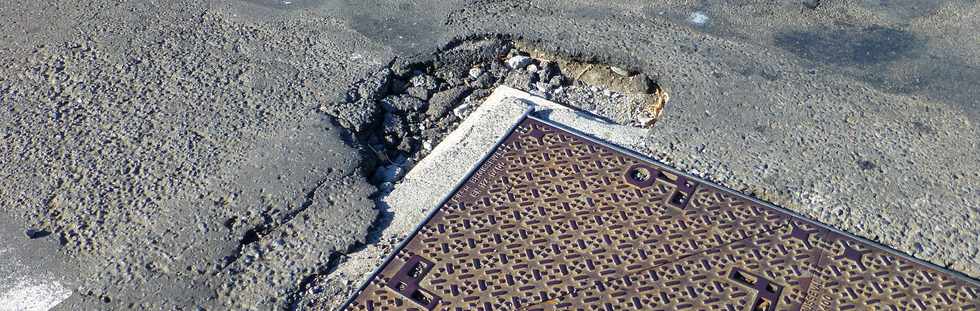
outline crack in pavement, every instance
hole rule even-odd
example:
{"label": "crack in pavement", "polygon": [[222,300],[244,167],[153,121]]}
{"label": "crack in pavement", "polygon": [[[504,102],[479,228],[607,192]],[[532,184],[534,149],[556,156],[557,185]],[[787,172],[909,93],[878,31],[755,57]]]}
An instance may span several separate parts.
{"label": "crack in pavement", "polygon": [[283,225],[287,224],[291,221],[298,215],[313,205],[316,192],[329,182],[333,182],[350,177],[357,173],[357,169],[335,178],[327,177],[318,182],[313,188],[304,195],[304,200],[299,208],[289,211],[278,221],[268,222],[258,225],[246,231],[239,243],[237,250],[231,255],[225,257],[225,264],[213,275],[219,275],[225,272],[227,268],[237,261],[241,257],[244,250],[247,246],[257,242]]}

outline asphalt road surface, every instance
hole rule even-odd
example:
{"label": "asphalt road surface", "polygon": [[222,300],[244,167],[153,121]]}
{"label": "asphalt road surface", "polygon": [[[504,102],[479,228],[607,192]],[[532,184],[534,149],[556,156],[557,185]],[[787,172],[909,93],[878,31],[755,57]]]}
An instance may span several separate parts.
{"label": "asphalt road surface", "polygon": [[341,104],[349,86],[399,59],[426,59],[451,42],[493,34],[523,39],[566,56],[612,64],[656,75],[672,96],[663,120],[651,131],[652,144],[674,165],[938,264],[980,276],[980,8],[975,1],[824,1],[814,10],[797,1],[672,2],[640,1],[524,0],[338,1],[27,1],[13,0],[0,3],[0,219],[0,271],[11,271],[27,286],[1,286],[3,300],[39,293],[14,289],[46,284],[47,296],[63,299],[57,310],[284,308],[293,306],[304,280],[330,266],[337,256],[363,240],[377,215],[361,152],[353,146],[350,133],[317,108]]}

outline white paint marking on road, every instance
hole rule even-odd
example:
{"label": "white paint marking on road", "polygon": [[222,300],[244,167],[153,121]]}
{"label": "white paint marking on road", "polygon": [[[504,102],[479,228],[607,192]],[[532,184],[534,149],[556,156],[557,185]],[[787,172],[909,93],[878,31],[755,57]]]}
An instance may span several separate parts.
{"label": "white paint marking on road", "polygon": [[36,280],[25,278],[17,282],[15,286],[0,294],[0,311],[46,311],[52,308],[72,295],[72,291],[63,286],[59,281],[41,280]]}
{"label": "white paint marking on road", "polygon": [[29,266],[23,264],[13,256],[4,256],[5,253],[12,253],[11,249],[0,248],[0,311],[47,311],[60,303],[72,295],[72,291],[62,284],[57,277],[33,272]]}

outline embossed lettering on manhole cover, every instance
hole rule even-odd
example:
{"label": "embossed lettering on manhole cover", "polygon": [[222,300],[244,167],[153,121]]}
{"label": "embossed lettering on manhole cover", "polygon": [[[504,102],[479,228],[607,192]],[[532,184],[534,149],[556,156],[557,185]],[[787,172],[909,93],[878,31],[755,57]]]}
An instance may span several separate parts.
{"label": "embossed lettering on manhole cover", "polygon": [[975,280],[915,260],[784,211],[681,174],[673,170],[536,119],[526,118],[364,287],[347,307],[353,310],[625,310],[638,309],[675,310],[977,310],[980,300],[980,286]]}

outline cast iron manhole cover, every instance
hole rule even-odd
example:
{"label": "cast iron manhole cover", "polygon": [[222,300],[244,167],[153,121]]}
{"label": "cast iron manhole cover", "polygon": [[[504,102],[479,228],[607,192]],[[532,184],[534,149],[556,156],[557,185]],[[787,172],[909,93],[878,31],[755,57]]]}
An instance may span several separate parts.
{"label": "cast iron manhole cover", "polygon": [[346,307],[355,310],[547,310],[554,309],[617,310],[644,309],[673,310],[976,310],[980,304],[980,284],[964,276],[927,264],[774,207],[676,172],[672,169],[534,118],[527,117],[395,254]]}

